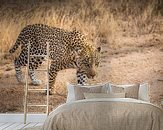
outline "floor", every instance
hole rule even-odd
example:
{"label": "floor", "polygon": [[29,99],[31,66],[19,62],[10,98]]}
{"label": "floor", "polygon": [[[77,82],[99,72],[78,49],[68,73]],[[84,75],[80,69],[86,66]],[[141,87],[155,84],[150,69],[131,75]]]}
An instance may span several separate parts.
{"label": "floor", "polygon": [[43,125],[43,123],[39,123],[38,121],[38,123],[34,122],[35,123],[31,122],[30,122],[26,124],[22,123],[16,123],[18,122],[13,123],[15,122],[9,122],[11,123],[7,122],[5,123],[0,123],[0,130],[17,130],[26,128],[30,127],[34,127]]}
{"label": "floor", "polygon": [[0,113],[0,130],[18,130],[31,127],[42,126],[44,122],[47,117],[47,115],[45,114],[27,114],[27,117],[26,124],[24,124],[24,114],[20,113],[21,114],[11,114],[13,113],[8,114]]}

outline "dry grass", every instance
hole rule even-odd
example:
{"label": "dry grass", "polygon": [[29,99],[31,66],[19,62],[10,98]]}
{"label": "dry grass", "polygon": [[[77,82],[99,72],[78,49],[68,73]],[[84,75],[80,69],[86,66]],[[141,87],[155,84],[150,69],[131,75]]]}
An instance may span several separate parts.
{"label": "dry grass", "polygon": [[126,36],[136,36],[155,32],[159,25],[159,20],[160,16],[157,10],[159,3],[154,0],[146,0],[142,1],[138,0],[118,1],[116,2],[103,0],[99,1],[89,0],[90,1],[82,0],[78,1],[74,0],[68,1],[70,0],[65,0],[61,2],[58,0],[52,1],[48,0],[36,1],[32,0],[28,1],[27,0],[22,2],[18,0],[15,2],[1,2],[0,17],[0,53],[6,53],[9,49],[14,43],[16,39],[22,28],[29,24],[40,23],[67,29],[71,31],[74,27],[82,31],[87,35],[87,38],[95,44],[100,44],[101,42],[105,42],[116,48],[118,47],[114,40],[117,37]]}

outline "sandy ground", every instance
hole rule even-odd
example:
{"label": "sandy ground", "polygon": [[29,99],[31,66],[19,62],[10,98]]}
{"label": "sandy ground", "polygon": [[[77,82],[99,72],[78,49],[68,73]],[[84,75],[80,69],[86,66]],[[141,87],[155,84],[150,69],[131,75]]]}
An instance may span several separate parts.
{"label": "sandy ground", "polygon": [[[117,84],[128,84],[148,82],[150,83],[150,98],[151,102],[159,106],[160,106],[160,101],[163,100],[163,40],[161,35],[156,35],[146,35],[138,37],[126,37],[120,38],[115,40],[116,43],[119,43],[119,46],[114,47],[114,44],[105,43],[105,41],[101,41],[100,45],[102,46],[101,63],[98,69],[98,73],[97,77],[93,80],[89,80],[90,83],[94,83],[109,82]],[[1,64],[0,67],[0,112],[23,112],[24,89],[24,85],[18,83],[15,78],[15,73],[13,63],[13,61],[8,61]],[[66,82],[75,83],[76,80],[75,75],[75,70],[63,70],[58,74],[55,86],[55,90],[57,91],[57,94],[50,96],[50,111],[61,103],[65,102],[67,93],[66,90]],[[29,102],[41,104],[46,102],[46,97],[44,92],[40,92],[36,93],[29,93]],[[43,112],[45,108],[30,108],[29,111],[32,112]],[[46,78],[44,72],[39,72],[38,77],[43,80]],[[42,85],[37,87],[40,88],[44,87],[46,85]]]}

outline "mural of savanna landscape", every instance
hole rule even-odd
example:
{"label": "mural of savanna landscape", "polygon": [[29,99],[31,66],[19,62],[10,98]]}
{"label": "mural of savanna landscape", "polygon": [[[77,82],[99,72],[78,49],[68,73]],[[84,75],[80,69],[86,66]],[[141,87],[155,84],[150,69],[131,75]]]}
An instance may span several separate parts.
{"label": "mural of savanna landscape", "polygon": [[[15,75],[14,62],[14,58],[18,56],[20,52],[20,48],[12,56],[8,51],[14,44],[21,30],[27,25],[39,23],[71,31],[75,28],[83,33],[91,44],[96,47],[101,46],[100,64],[98,68],[96,78],[88,80],[88,83],[93,84],[110,82],[116,84],[134,84],[148,82],[150,85],[150,101],[156,105],[161,106],[160,102],[163,100],[163,2],[160,0],[1,0],[0,3],[0,113],[12,113],[23,112],[24,94],[24,85],[17,82]],[[66,70],[63,70],[58,73],[55,84],[55,94],[50,96],[49,100],[50,110],[51,110],[60,104],[66,101],[67,92],[66,83],[76,83],[76,70],[70,69]],[[30,102],[42,104],[46,102],[46,97],[45,92],[40,92],[34,93],[30,92],[28,97]],[[42,72],[37,72],[37,76],[41,79],[46,82],[46,75]],[[44,112],[44,108],[32,108],[28,111],[33,112]],[[30,85],[30,87],[39,88],[45,88],[44,84],[37,86]],[[25,72],[25,66],[22,71]],[[41,66],[45,67],[46,65]]]}

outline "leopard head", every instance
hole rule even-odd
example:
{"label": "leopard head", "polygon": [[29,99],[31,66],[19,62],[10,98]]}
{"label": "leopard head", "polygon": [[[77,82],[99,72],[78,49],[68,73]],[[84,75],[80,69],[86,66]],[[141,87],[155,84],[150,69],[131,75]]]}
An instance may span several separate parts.
{"label": "leopard head", "polygon": [[97,69],[99,65],[100,61],[100,53],[101,47],[98,47],[96,50],[89,55],[85,55],[81,56],[76,60],[77,62],[77,67],[78,65],[77,71],[80,73],[84,74],[89,78],[93,78],[95,77],[97,73]]}
{"label": "leopard head", "polygon": [[85,74],[88,78],[92,78],[95,77],[95,76],[97,72],[97,68],[99,65],[100,57],[101,47],[96,48],[96,49],[90,44],[88,42],[84,35],[80,32],[76,30],[73,30],[71,34],[71,46],[72,52],[75,56],[75,62],[78,73],[80,73]]}

